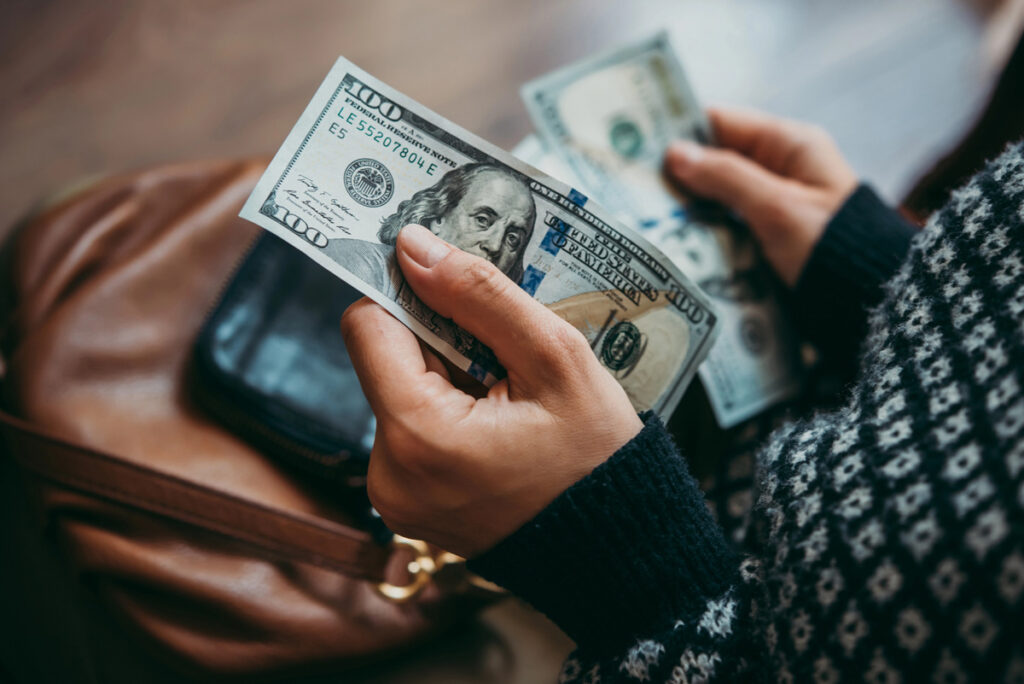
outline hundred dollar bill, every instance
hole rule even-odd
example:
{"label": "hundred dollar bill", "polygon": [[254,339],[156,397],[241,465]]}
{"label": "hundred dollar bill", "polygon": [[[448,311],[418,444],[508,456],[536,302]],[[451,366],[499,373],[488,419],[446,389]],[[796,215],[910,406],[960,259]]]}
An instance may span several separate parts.
{"label": "hundred dollar bill", "polygon": [[540,137],[540,146],[525,141],[525,150],[535,157],[529,161],[543,168],[567,168],[558,176],[584,191],[656,245],[711,296],[721,319],[722,331],[699,372],[719,424],[728,428],[791,396],[800,388],[802,368],[796,342],[780,306],[774,281],[749,232],[721,208],[690,201],[667,181],[662,171],[663,153],[671,140],[683,137],[704,143],[713,142],[710,127],[691,90],[665,32],[572,65],[525,84],[522,95]]}
{"label": "hundred dollar bill", "polygon": [[583,332],[599,360],[620,382],[637,410],[653,409],[667,419],[712,343],[718,320],[707,298],[650,242],[623,225],[580,192],[540,172],[423,107],[341,58],[333,67],[246,202],[240,215],[267,229],[382,305],[442,355],[485,384],[491,385],[505,374],[492,352],[464,330],[430,310],[412,294],[395,262],[394,242],[405,224],[421,223],[452,244],[490,260],[521,287]]}

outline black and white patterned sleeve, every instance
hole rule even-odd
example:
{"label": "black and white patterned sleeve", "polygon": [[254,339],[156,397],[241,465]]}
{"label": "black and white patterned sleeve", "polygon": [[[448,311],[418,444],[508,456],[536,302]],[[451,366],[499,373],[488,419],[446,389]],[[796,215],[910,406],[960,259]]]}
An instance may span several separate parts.
{"label": "black and white patterned sleeve", "polygon": [[709,512],[702,493],[658,418],[647,413],[641,433],[587,477],[566,491],[537,517],[492,550],[470,562],[470,568],[528,600],[554,620],[581,648],[565,665],[561,680],[568,682],[651,681],[700,681],[678,677],[683,673],[735,671],[737,643],[744,631],[738,626],[749,614],[747,581],[755,577],[756,562],[742,561]]}
{"label": "black and white patterned sleeve", "polygon": [[780,427],[758,453],[754,507],[741,554],[710,516],[701,493],[658,420],[647,415],[642,434],[514,534],[469,566],[522,596],[551,617],[579,646],[562,669],[561,682],[697,682],[745,678],[768,681],[1024,681],[1024,644],[1017,626],[1024,621],[1024,157],[1018,144],[961,190],[917,238],[871,317],[857,377],[840,408]]}
{"label": "black and white patterned sleeve", "polygon": [[802,271],[790,299],[792,319],[800,333],[815,345],[828,368],[844,382],[852,381],[857,369],[858,353],[866,338],[868,310],[880,302],[884,294],[883,287],[907,256],[911,241],[919,230],[896,211],[886,205],[868,185],[861,184],[846,200],[829,222]]}

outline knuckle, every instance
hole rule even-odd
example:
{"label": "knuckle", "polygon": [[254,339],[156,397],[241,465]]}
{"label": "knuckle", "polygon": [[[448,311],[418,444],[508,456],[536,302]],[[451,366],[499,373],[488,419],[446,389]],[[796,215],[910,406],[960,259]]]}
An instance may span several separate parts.
{"label": "knuckle", "polygon": [[431,458],[428,450],[420,448],[409,448],[395,455],[395,462],[402,470],[420,479],[430,473],[432,464],[435,460]]}
{"label": "knuckle", "polygon": [[808,140],[818,144],[831,144],[832,140],[832,137],[826,129],[820,125],[816,124],[811,124],[807,133]]}
{"label": "knuckle", "polygon": [[556,346],[565,353],[574,354],[578,354],[585,350],[589,349],[585,336],[577,329],[569,323],[559,320],[557,325],[553,327],[552,336]]}
{"label": "knuckle", "polygon": [[411,536],[408,531],[416,516],[408,509],[404,495],[394,490],[389,483],[376,482],[368,478],[367,483],[367,496],[371,505],[385,524],[388,529],[395,533],[405,536]]}
{"label": "knuckle", "polygon": [[409,487],[408,482],[420,482],[409,478],[410,472],[399,452],[388,449],[385,458],[375,449],[368,468],[366,483],[367,496],[371,504],[390,530],[399,534],[410,536],[409,532],[413,530],[422,517],[422,505],[417,496],[417,491]]}
{"label": "knuckle", "polygon": [[705,161],[705,166],[707,170],[718,175],[726,175],[732,172],[741,162],[742,156],[737,152],[730,149],[710,149],[706,152]]}
{"label": "knuckle", "polygon": [[809,155],[824,148],[829,148],[834,144],[831,136],[826,129],[819,125],[807,123],[802,123],[794,130],[793,141],[794,155]]}
{"label": "knuckle", "polygon": [[417,442],[417,433],[414,427],[409,425],[408,418],[403,415],[391,419],[386,422],[379,422],[377,428],[377,438],[381,444],[385,445],[389,459],[400,465],[404,464],[409,458],[409,454],[416,452]]}
{"label": "knuckle", "polygon": [[479,257],[468,257],[464,265],[455,275],[451,283],[451,288],[456,295],[471,295],[484,298],[501,297],[507,292],[507,286],[511,281],[492,263]]}
{"label": "knuckle", "polygon": [[593,356],[585,337],[582,333],[570,324],[560,319],[555,319],[545,332],[542,339],[543,358],[554,370],[572,374]]}
{"label": "knuckle", "polygon": [[783,185],[774,192],[767,196],[758,211],[758,219],[763,225],[776,231],[789,225],[792,221],[794,207],[798,199],[788,186]]}
{"label": "knuckle", "polygon": [[436,384],[417,382],[408,392],[401,412],[396,414],[393,429],[401,431],[404,436],[404,441],[412,445],[425,443],[427,437],[432,434],[433,426],[449,418],[444,396],[446,389]]}
{"label": "knuckle", "polygon": [[389,525],[394,521],[400,521],[405,517],[403,509],[405,497],[399,490],[394,481],[385,470],[374,464],[381,459],[371,459],[366,481],[367,495],[373,507]]}
{"label": "knuckle", "polygon": [[430,423],[419,420],[420,410],[413,409],[392,421],[385,427],[378,427],[382,432],[382,438],[387,445],[390,459],[399,469],[418,478],[426,477],[432,475],[443,460],[443,446],[439,442],[437,432],[429,427]]}
{"label": "knuckle", "polygon": [[728,203],[735,201],[734,197],[739,179],[744,178],[751,162],[739,152],[732,150],[725,149],[714,151],[708,158],[708,164],[705,172],[706,192],[714,199]]}

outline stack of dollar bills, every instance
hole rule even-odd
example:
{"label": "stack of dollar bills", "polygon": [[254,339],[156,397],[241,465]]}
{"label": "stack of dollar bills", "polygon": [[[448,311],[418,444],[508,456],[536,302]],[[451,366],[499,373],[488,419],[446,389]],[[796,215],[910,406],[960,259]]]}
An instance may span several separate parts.
{"label": "stack of dollar bills", "polygon": [[402,225],[421,223],[454,245],[490,260],[526,291],[582,331],[603,366],[621,383],[637,411],[653,410],[667,420],[695,374],[699,374],[720,426],[731,427],[794,394],[800,383],[799,355],[779,304],[775,282],[747,230],[724,209],[688,199],[664,177],[661,164],[667,144],[680,137],[713,145],[712,133],[665,32],[581,62],[527,83],[521,92],[538,134],[523,141],[510,155],[397,92],[341,57],[335,64],[244,205],[242,216],[269,230],[383,306],[452,363],[489,386],[504,376],[499,360],[473,336],[427,308],[407,287],[394,260],[394,242]]}

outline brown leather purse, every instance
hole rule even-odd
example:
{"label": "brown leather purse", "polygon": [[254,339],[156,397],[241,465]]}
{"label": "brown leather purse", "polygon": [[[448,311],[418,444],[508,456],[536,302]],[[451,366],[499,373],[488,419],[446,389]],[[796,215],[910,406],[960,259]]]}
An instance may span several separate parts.
{"label": "brown leather purse", "polygon": [[422,639],[470,615],[495,596],[492,589],[477,585],[456,557],[402,538],[382,547],[354,523],[343,505],[345,486],[305,481],[221,426],[195,405],[186,387],[192,343],[225,282],[259,230],[236,215],[265,165],[260,161],[194,163],[163,167],[102,181],[49,208],[23,225],[5,248],[0,319],[2,413],[0,423],[6,451],[21,467],[20,489],[28,493],[45,531],[62,553],[61,558],[87,592],[134,639],[175,668],[195,674],[292,678],[307,672],[331,672],[353,667]]}

